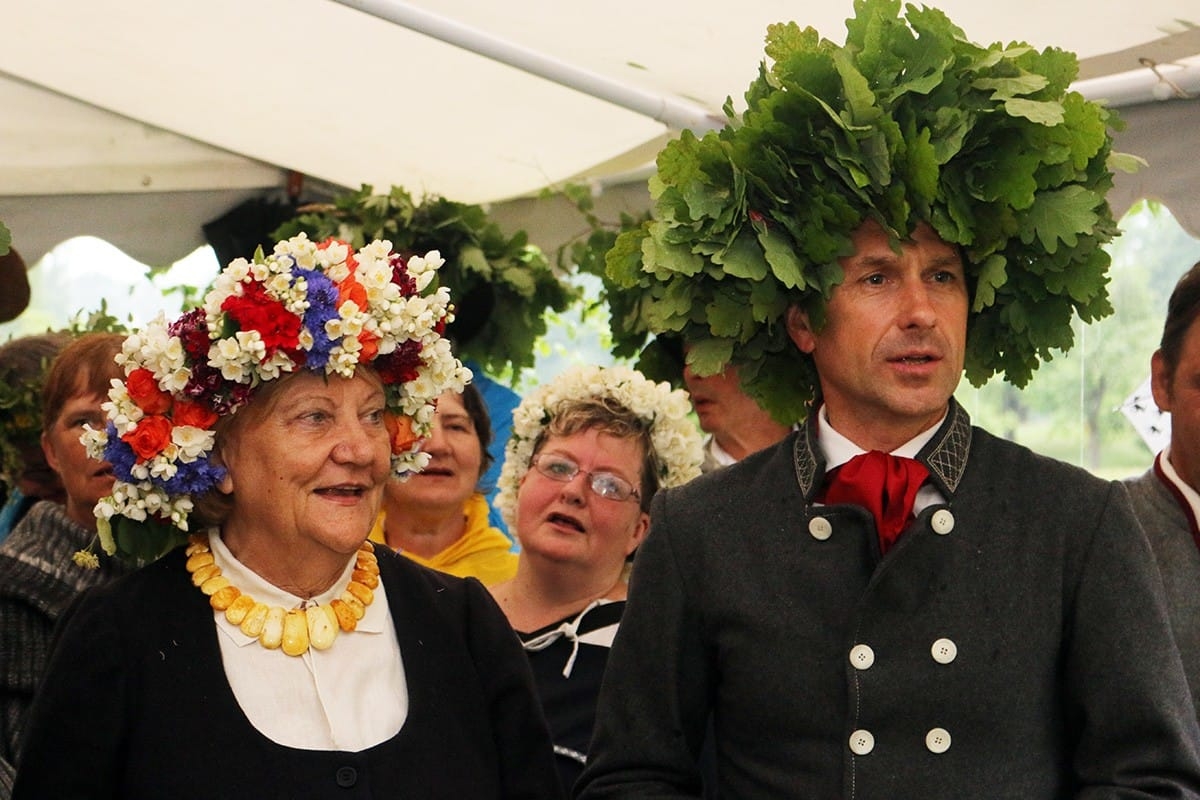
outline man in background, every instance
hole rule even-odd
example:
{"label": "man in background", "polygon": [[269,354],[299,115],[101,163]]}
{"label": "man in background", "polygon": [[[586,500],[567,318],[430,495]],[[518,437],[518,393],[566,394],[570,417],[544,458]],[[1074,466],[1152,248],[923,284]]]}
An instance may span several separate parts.
{"label": "man in background", "polygon": [[1200,637],[1196,636],[1194,620],[1200,619],[1200,469],[1200,323],[1200,263],[1195,264],[1179,279],[1170,297],[1160,346],[1151,357],[1151,385],[1154,401],[1162,411],[1171,413],[1170,441],[1144,473],[1126,481],[1136,512],[1155,552],[1167,594],[1169,615],[1194,698],[1200,711]]}

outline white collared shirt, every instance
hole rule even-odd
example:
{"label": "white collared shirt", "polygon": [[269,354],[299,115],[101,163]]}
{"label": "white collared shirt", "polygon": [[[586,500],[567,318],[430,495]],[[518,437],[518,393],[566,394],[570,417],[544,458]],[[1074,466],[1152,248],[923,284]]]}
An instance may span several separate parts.
{"label": "white collared shirt", "polygon": [[[312,648],[296,657],[265,648],[226,619],[223,612],[213,612],[226,676],[242,711],[257,730],[275,743],[300,749],[360,751],[387,740],[399,731],[407,717],[408,699],[404,667],[382,582],[374,591],[374,599],[352,633],[340,632],[330,648],[321,652]],[[232,584],[264,604],[288,609],[301,607],[303,599],[273,586],[236,560],[215,531],[210,531],[210,545],[216,563]],[[332,589],[310,600],[323,604],[340,596],[349,582],[354,563],[352,558]]]}
{"label": "white collared shirt", "polygon": [[[836,431],[829,422],[826,407],[822,404],[819,410],[817,422],[818,434],[818,444],[825,458],[826,471],[839,467],[854,457],[867,451]],[[938,422],[891,452],[891,455],[909,458],[914,458],[936,433],[946,419],[945,414]],[[926,482],[919,490],[915,499],[912,512],[915,516],[928,506],[945,502],[944,496],[932,483]]]}
{"label": "white collared shirt", "polygon": [[1191,509],[1193,519],[1200,520],[1200,494],[1180,477],[1170,461],[1170,443],[1163,450],[1159,459],[1159,464],[1163,474],[1179,491]]}

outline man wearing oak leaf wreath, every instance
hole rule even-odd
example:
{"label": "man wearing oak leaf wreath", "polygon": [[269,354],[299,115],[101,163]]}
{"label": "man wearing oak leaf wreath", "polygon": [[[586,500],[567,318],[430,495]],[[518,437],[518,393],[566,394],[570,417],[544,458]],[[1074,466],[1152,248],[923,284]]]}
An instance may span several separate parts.
{"label": "man wearing oak leaf wreath", "polygon": [[737,123],[699,139],[686,133],[658,158],[655,221],[618,242],[607,259],[611,277],[646,292],[649,320],[692,343],[693,364],[724,350],[748,390],[783,421],[808,410],[803,428],[775,446],[655,497],[648,535],[634,563],[627,607],[608,662],[588,764],[574,790],[577,798],[700,797],[699,757],[711,717],[717,794],[725,798],[1200,798],[1200,733],[1151,550],[1122,483],[1104,481],[975,428],[953,394],[963,374],[978,384],[997,372],[1021,386],[1051,347],[1068,347],[1072,316],[1088,321],[1112,313],[1104,288],[1108,257],[1100,247],[1116,230],[1104,193],[1111,182],[1110,111],[1069,91],[1074,55],[1019,45],[975,46],[940,12],[883,0],[859,0],[843,48],[793,23],[770,27],[764,65]]}

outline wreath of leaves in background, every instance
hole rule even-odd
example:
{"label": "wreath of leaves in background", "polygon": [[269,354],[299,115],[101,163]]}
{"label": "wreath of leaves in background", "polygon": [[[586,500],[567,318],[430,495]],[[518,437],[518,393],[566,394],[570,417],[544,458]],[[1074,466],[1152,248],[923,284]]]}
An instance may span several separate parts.
{"label": "wreath of leaves in background", "polygon": [[651,220],[650,210],[635,215],[622,211],[615,220],[601,218],[596,211],[592,187],[582,184],[568,184],[559,189],[548,190],[542,194],[543,199],[564,198],[579,212],[587,226],[585,231],[569,240],[558,249],[556,260],[561,270],[573,270],[599,278],[602,284],[600,296],[588,310],[600,305],[607,310],[611,344],[610,351],[615,358],[630,362],[649,379],[656,382],[666,381],[676,388],[683,388],[682,371],[679,349],[665,337],[654,336],[647,325],[642,300],[643,292],[637,288],[630,289],[618,284],[609,276],[606,265],[606,256],[622,233],[639,230]]}
{"label": "wreath of leaves in background", "polygon": [[296,217],[274,230],[273,237],[284,240],[303,231],[316,242],[334,236],[357,248],[374,239],[389,239],[397,252],[422,254],[437,249],[446,262],[437,275],[441,285],[449,287],[456,309],[456,319],[447,332],[460,358],[479,364],[487,374],[516,384],[522,370],[534,366],[534,342],[546,332],[546,311],[561,312],[578,299],[578,291],[563,280],[540,249],[530,243],[524,230],[508,236],[492,221],[482,207],[430,196],[417,203],[402,187],[392,187],[388,194],[375,194],[371,185],[363,185],[359,191],[336,197],[332,203],[301,205]]}

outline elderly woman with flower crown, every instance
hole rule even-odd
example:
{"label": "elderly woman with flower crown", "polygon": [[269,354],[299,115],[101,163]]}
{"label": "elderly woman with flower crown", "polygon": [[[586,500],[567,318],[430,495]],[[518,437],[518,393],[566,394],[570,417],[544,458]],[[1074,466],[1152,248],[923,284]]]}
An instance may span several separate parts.
{"label": "elderly woman with flower crown", "polygon": [[89,447],[112,463],[117,479],[112,494],[95,506],[105,550],[151,563],[126,578],[83,596],[61,628],[48,676],[31,712],[13,797],[156,798],[380,796],[542,798],[559,796],[549,738],[520,646],[481,583],[435,573],[366,542],[391,471],[403,476],[424,466],[420,443],[429,430],[438,394],[461,388],[470,377],[439,335],[451,313],[446,289],[431,289],[440,261],[436,253],[404,259],[380,241],[354,252],[341,242],[313,243],[300,236],[276,245],[272,254],[233,261],[218,277],[203,306],[169,324],[161,318],[126,340],[119,359],[126,376],[109,391],[107,427],[88,434]]}
{"label": "elderly woman with flower crown", "polygon": [[588,367],[573,368],[528,395],[516,410],[496,501],[522,547],[514,579],[493,586],[491,591],[524,643],[551,728],[562,782],[568,790],[585,763],[601,678],[627,597],[626,563],[648,531],[650,502],[658,488],[677,486],[699,475],[703,454],[700,432],[690,419],[687,393],[647,380],[640,372],[624,367]]}

